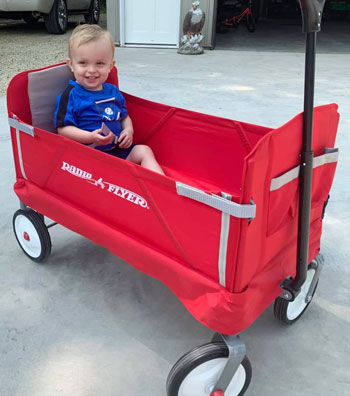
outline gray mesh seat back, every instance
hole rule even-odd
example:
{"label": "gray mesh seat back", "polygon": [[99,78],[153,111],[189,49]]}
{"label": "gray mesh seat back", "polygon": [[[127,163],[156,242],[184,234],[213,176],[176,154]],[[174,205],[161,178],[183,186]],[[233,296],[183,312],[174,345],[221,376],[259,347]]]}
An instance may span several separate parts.
{"label": "gray mesh seat back", "polygon": [[69,80],[75,77],[67,65],[63,64],[42,70],[28,73],[28,93],[32,119],[32,125],[41,129],[56,133],[56,131],[53,125],[53,118],[57,96],[62,93]]}

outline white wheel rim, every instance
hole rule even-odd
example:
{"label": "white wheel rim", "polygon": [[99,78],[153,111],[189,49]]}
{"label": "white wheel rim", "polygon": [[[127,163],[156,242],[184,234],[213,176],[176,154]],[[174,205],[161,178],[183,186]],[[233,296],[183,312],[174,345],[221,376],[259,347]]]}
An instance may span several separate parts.
{"label": "white wheel rim", "polygon": [[[198,366],[189,373],[182,382],[178,392],[178,396],[209,396],[213,391],[213,389],[220,375],[224,368],[228,358],[216,358],[208,361]],[[237,396],[243,388],[246,380],[246,373],[242,363],[237,370],[225,392],[225,396]]]}
{"label": "white wheel rim", "polygon": [[18,215],[15,220],[14,225],[15,232],[18,240],[20,244],[26,253],[33,258],[38,258],[42,251],[42,247],[39,235],[37,231],[31,221],[27,217],[22,215]]}
{"label": "white wheel rim", "polygon": [[294,301],[289,302],[287,308],[287,312],[286,312],[288,320],[293,320],[297,318],[304,310],[308,304],[305,300],[310,287],[314,276],[316,271],[313,269],[309,269],[307,272],[307,277],[302,287],[300,292]]}

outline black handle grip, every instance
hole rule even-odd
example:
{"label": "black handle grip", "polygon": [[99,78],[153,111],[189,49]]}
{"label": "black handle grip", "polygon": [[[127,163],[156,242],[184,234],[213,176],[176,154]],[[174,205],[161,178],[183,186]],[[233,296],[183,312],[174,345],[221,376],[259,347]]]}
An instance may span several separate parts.
{"label": "black handle grip", "polygon": [[325,0],[299,0],[300,5],[302,13],[303,28],[303,32],[306,33],[317,32],[321,30],[321,26],[322,12],[325,4]]}

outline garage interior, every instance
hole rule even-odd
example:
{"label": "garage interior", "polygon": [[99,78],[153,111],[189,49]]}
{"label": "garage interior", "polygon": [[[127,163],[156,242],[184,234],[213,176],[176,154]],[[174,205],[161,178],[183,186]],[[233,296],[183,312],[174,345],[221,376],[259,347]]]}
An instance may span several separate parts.
{"label": "garage interior", "polygon": [[[256,21],[256,28],[254,32],[249,32],[243,19],[239,26],[222,28],[225,19],[238,14],[247,7],[247,1],[233,0],[218,0],[217,7],[217,16],[214,43],[214,48],[218,50],[260,51],[288,51],[303,52],[305,45],[305,37],[302,33],[302,23],[299,0],[251,0],[251,8]],[[350,0],[327,0],[324,9],[321,30],[317,36],[317,51],[321,53],[350,53]]]}

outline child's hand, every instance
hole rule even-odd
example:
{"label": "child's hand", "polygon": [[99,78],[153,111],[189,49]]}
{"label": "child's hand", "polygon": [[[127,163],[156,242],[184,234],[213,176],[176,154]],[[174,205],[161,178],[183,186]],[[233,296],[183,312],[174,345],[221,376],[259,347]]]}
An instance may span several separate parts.
{"label": "child's hand", "polygon": [[102,129],[97,129],[91,132],[92,143],[94,143],[98,145],[105,145],[109,144],[113,142],[115,138],[115,135],[110,131],[108,135],[105,135],[107,136],[102,135]]}
{"label": "child's hand", "polygon": [[130,129],[125,128],[121,133],[118,139],[118,143],[120,148],[126,149],[130,147],[133,142],[133,131]]}

